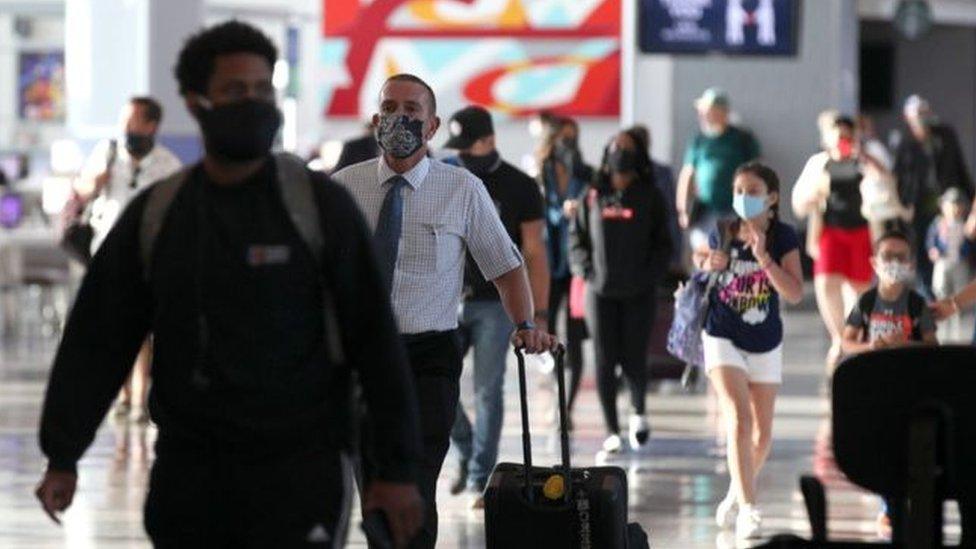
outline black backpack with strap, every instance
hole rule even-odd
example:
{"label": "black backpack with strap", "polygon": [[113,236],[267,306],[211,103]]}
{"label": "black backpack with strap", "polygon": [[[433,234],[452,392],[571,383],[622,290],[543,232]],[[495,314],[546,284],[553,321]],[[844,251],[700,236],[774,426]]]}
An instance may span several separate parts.
{"label": "black backpack with strap", "polygon": [[[908,289],[908,313],[911,319],[912,324],[911,341],[923,341],[923,336],[921,330],[920,321],[926,306],[925,300],[916,292]],[[869,339],[869,328],[870,316],[874,309],[878,294],[878,290],[876,286],[864,293],[858,300],[858,307],[861,312],[862,341],[867,342]]]}
{"label": "black backpack with strap", "polygon": [[[336,290],[356,283],[348,269],[343,268],[342,250],[333,226],[326,223],[326,212],[320,210],[311,175],[302,158],[286,153],[276,153],[274,157],[278,187],[282,202],[298,233],[316,261],[320,278],[323,316],[323,343],[328,360],[335,369],[331,382],[334,386],[332,396],[335,400],[333,418],[336,425],[344,424],[348,428],[335,439],[341,448],[355,453],[358,435],[358,421],[356,403],[360,399],[357,379],[347,363],[338,312],[341,294]],[[140,254],[145,281],[149,282],[157,238],[163,229],[170,207],[194,168],[190,166],[152,185],[141,221],[139,233]],[[198,328],[198,339],[205,342],[210,338],[206,325]],[[355,304],[345,303],[346,311]]]}
{"label": "black backpack with strap", "polygon": [[[298,233],[311,252],[318,266],[321,277],[325,333],[324,338],[330,360],[336,364],[344,364],[345,358],[342,341],[339,333],[335,299],[335,278],[340,275],[334,271],[340,262],[327,260],[334,250],[333,239],[319,211],[311,177],[302,159],[291,154],[279,153],[274,155],[278,188],[284,205]],[[144,277],[149,280],[156,242],[165,222],[171,204],[188,179],[194,167],[189,166],[153,185],[141,220],[139,242]]]}

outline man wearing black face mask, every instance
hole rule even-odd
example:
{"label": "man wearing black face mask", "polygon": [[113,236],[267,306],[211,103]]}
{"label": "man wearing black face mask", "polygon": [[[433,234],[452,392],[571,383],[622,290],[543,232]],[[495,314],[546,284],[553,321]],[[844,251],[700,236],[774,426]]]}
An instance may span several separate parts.
{"label": "man wearing black face mask", "polygon": [[[458,473],[451,493],[458,494],[466,490],[472,495],[475,509],[483,506],[482,494],[490,474],[496,464],[503,417],[503,386],[511,326],[496,288],[481,275],[474,260],[469,253],[465,273],[465,297],[459,332],[462,337],[462,351],[472,348],[474,359],[475,423],[471,423],[463,409],[459,406],[451,437],[460,458]],[[448,124],[450,136],[444,148],[459,150],[459,155],[444,161],[465,167],[482,181],[497,209],[503,225],[514,243],[519,246],[525,259],[534,303],[547,304],[549,289],[549,271],[544,236],[544,207],[538,186],[533,179],[501,158],[496,148],[492,120],[489,111],[477,106],[471,106],[454,113]],[[537,307],[534,320],[542,327],[548,324],[548,312]]]}
{"label": "man wearing black face mask", "polygon": [[[164,114],[161,105],[152,97],[139,96],[131,98],[122,110],[120,118],[122,138],[107,140],[97,145],[88,160],[77,182],[67,207],[69,219],[81,215],[87,208],[89,222],[93,230],[91,249],[92,255],[99,248],[123,210],[137,193],[155,181],[170,176],[182,167],[180,160],[168,149],[155,141]],[[146,423],[149,418],[146,396],[148,391],[151,357],[151,344],[147,339],[136,360],[130,378],[126,381],[114,407],[114,415],[120,419]]]}
{"label": "man wearing black face mask", "polygon": [[99,143],[89,157],[75,186],[76,197],[72,202],[76,208],[92,201],[91,223],[95,233],[92,246],[92,254],[97,249],[113,226],[121,212],[138,192],[153,182],[173,174],[182,167],[180,160],[168,149],[155,141],[164,114],[161,106],[153,97],[132,97],[122,110],[120,117],[121,137]]}
{"label": "man wearing black face mask", "polygon": [[903,110],[907,131],[897,139],[893,172],[897,180],[899,196],[901,203],[912,207],[913,213],[912,221],[920,281],[919,290],[928,297],[932,296],[932,283],[933,265],[928,256],[924,236],[929,225],[939,212],[939,197],[949,188],[956,187],[969,199],[973,199],[976,188],[957,135],[952,126],[939,120],[928,101],[917,95],[912,95],[905,102]]}
{"label": "man wearing black face mask", "polygon": [[270,152],[280,121],[270,76],[278,54],[269,39],[255,28],[235,20],[202,31],[187,40],[175,69],[181,92],[202,129],[206,151],[203,162],[155,184],[133,200],[93,260],[74,307],[52,371],[41,423],[41,446],[50,463],[36,494],[52,520],[71,503],[76,483],[76,463],[91,440],[142,339],[150,329],[155,335],[155,366],[149,411],[160,429],[145,511],[146,529],[156,547],[344,547],[350,499],[350,397],[354,372],[374,426],[385,435],[368,448],[375,464],[374,480],[364,497],[364,509],[382,511],[397,547],[403,547],[421,525],[423,509],[415,481],[420,458],[416,397],[367,228],[349,195],[322,175],[309,172],[300,159]]}

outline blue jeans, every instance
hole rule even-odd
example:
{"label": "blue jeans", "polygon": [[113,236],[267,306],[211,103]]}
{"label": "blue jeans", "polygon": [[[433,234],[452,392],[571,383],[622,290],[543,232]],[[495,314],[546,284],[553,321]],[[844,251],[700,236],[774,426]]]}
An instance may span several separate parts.
{"label": "blue jeans", "polygon": [[503,392],[507,353],[513,326],[501,303],[497,301],[471,301],[464,304],[459,330],[462,341],[462,354],[473,347],[474,356],[475,422],[473,426],[459,402],[456,417],[451,434],[451,439],[460,455],[460,461],[468,466],[468,488],[483,490],[490,474],[496,464],[503,421]]}

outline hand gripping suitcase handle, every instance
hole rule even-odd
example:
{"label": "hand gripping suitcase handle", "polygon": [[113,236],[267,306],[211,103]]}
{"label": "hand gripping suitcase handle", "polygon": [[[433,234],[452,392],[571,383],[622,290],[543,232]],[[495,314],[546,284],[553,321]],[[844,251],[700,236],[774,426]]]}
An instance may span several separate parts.
{"label": "hand gripping suitcase handle", "polygon": [[[531,438],[528,411],[524,351],[520,348],[514,348],[517,359],[522,433],[525,495],[531,502],[534,498],[531,475],[532,461]],[[565,347],[560,343],[553,353],[556,366],[555,370],[557,382],[562,462],[564,470],[566,491],[565,496],[568,500],[571,484],[571,476],[568,435],[568,423],[566,405],[564,370]]]}

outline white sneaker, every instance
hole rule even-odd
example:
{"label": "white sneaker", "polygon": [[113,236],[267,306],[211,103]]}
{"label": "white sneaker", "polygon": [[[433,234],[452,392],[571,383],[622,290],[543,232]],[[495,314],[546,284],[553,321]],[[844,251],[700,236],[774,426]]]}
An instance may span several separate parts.
{"label": "white sneaker", "polygon": [[603,451],[609,454],[616,454],[620,452],[623,446],[623,441],[619,435],[613,434],[606,438],[602,445]]}
{"label": "white sneaker", "polygon": [[735,524],[736,538],[742,540],[753,539],[759,536],[761,527],[762,519],[761,513],[753,506],[744,506],[739,509]]}
{"label": "white sneaker", "polygon": [[629,442],[632,449],[638,449],[642,447],[648,442],[650,435],[650,428],[645,416],[636,414],[630,416],[629,429]]}
{"label": "white sneaker", "polygon": [[717,508],[715,517],[717,526],[724,530],[730,530],[736,525],[736,521],[738,508],[735,496],[730,492],[719,504]]}

